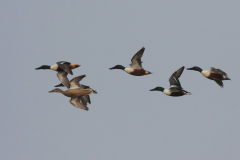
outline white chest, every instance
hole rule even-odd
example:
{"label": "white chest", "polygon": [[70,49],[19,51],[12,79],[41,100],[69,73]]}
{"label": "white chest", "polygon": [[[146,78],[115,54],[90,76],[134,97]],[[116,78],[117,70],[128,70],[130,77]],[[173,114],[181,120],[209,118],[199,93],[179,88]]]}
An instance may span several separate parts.
{"label": "white chest", "polygon": [[205,77],[209,77],[210,73],[210,71],[204,70],[200,73]]}
{"label": "white chest", "polygon": [[125,68],[124,71],[130,74],[132,71],[133,73],[133,69],[131,68]]}
{"label": "white chest", "polygon": [[53,65],[49,68],[55,71],[57,71],[58,65],[56,64],[54,65]]}
{"label": "white chest", "polygon": [[170,96],[171,94],[171,93],[168,89],[164,89],[163,93]]}

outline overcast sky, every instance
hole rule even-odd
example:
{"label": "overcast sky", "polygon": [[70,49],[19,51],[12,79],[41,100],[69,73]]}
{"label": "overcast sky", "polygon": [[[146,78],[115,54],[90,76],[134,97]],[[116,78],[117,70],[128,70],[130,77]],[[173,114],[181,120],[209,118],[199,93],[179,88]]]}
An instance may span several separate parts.
{"label": "overcast sky", "polygon": [[[2,0],[0,6],[0,46],[1,50],[0,59],[1,63],[0,130],[0,159],[5,160],[11,159],[38,160],[48,159],[61,160],[148,160],[238,160],[240,156],[240,100],[239,96],[240,22],[240,0],[180,0],[165,1],[161,0],[141,0],[137,1],[125,0],[118,1],[106,0],[97,1],[81,0],[71,0],[67,1],[59,0],[20,0]],[[100,94],[91,95],[92,103],[87,111],[76,108],[69,103],[70,98],[58,93],[47,93],[60,83],[54,70],[34,70],[37,66],[54,64],[58,61],[68,61],[82,66],[73,70],[74,75],[68,75],[69,79],[86,73],[86,77],[80,83],[89,85]],[[180,97],[170,97],[160,92],[148,91],[158,86],[169,88],[168,80],[172,73],[182,66],[189,67],[198,66],[207,71],[212,67],[220,68],[228,74],[232,81],[224,81],[224,89],[220,88],[215,82],[207,79],[198,72],[185,69],[180,79],[183,88],[193,94]],[[128,67],[134,54],[144,46],[146,48],[142,60],[144,69],[154,73],[150,75],[139,77],[130,75],[121,70],[108,70],[118,64]]]}

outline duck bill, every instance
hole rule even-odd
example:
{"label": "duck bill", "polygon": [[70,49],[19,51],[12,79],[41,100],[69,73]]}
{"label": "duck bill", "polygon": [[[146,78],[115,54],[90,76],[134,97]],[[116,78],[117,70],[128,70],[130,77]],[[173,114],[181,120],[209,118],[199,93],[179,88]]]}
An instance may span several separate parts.
{"label": "duck bill", "polygon": [[110,70],[114,69],[118,69],[115,67],[111,67],[113,68],[109,68]]}
{"label": "duck bill", "polygon": [[187,68],[187,70],[195,70],[192,68]]}
{"label": "duck bill", "polygon": [[150,90],[148,91],[156,91],[155,88]]}
{"label": "duck bill", "polygon": [[55,92],[53,91],[55,90],[51,90],[51,91],[48,92],[50,93]]}
{"label": "duck bill", "polygon": [[40,67],[36,68],[34,69],[37,70],[41,69],[41,67]]}

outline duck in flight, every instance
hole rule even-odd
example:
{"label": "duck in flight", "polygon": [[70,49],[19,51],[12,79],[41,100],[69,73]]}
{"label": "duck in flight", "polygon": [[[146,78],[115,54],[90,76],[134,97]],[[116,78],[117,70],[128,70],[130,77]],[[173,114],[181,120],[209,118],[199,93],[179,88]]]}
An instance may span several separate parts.
{"label": "duck in flight", "polygon": [[147,71],[142,68],[142,63],[141,58],[144,52],[145,48],[143,47],[132,57],[131,62],[133,63],[129,65],[132,67],[128,68],[127,68],[121,65],[117,65],[111,68],[110,69],[110,70],[115,69],[119,69],[123,70],[129,74],[136,76],[141,76],[145,75],[152,74],[151,72]]}
{"label": "duck in flight", "polygon": [[169,96],[180,96],[192,94],[189,92],[182,89],[184,88],[182,88],[180,83],[179,78],[181,75],[184,69],[184,66],[183,66],[173,73],[169,79],[170,84],[170,88],[168,89],[166,89],[162,87],[157,87],[153,89],[149,90],[152,91],[161,91],[165,94]]}
{"label": "duck in flight", "polygon": [[[90,96],[89,95],[85,95],[81,97],[80,101],[85,105],[87,105],[87,103],[91,104]],[[85,86],[87,85],[80,84],[81,88],[85,89],[89,89],[92,90],[92,93],[97,94],[98,94],[96,90],[94,90],[91,88],[89,87],[91,86]],[[61,82],[60,84],[55,86],[56,87],[64,87],[64,86]],[[74,80],[73,78],[70,82]]]}
{"label": "duck in flight", "polygon": [[87,75],[83,75],[76,77],[71,80],[70,83],[70,88],[68,90],[64,91],[58,88],[56,88],[51,91],[48,93],[57,92],[61,93],[68,97],[71,97],[70,102],[71,104],[77,108],[79,108],[88,111],[87,103],[91,103],[89,95],[95,92],[91,89],[86,89],[82,88],[80,84],[78,83]]}
{"label": "duck in flight", "polygon": [[219,86],[223,88],[223,84],[222,80],[229,80],[231,79],[227,77],[229,76],[223,71],[219,69],[213,68],[215,67],[210,67],[212,68],[208,71],[209,70],[203,70],[199,67],[195,66],[191,68],[187,68],[187,70],[192,70],[200,72],[203,76],[207,78],[215,81]]}
{"label": "duck in flight", "polygon": [[50,69],[58,72],[57,75],[58,78],[62,84],[68,88],[70,87],[69,85],[69,81],[67,77],[68,73],[72,75],[73,75],[72,70],[73,69],[77,68],[81,65],[77,64],[73,64],[69,62],[63,61],[61,61],[51,66],[47,65],[43,65],[37,68],[35,68],[36,70],[43,69]]}

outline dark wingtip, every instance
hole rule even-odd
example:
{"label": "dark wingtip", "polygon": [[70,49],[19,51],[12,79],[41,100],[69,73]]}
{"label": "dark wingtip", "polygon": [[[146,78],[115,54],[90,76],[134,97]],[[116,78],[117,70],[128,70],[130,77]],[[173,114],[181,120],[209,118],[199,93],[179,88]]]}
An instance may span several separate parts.
{"label": "dark wingtip", "polygon": [[61,83],[55,86],[53,87],[61,87],[65,86]]}

